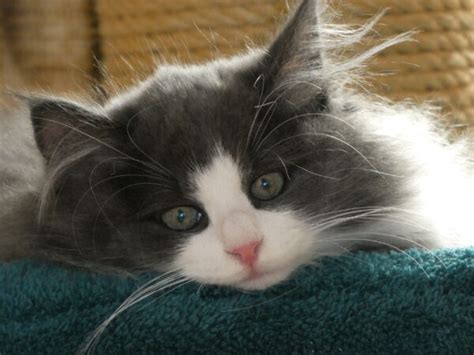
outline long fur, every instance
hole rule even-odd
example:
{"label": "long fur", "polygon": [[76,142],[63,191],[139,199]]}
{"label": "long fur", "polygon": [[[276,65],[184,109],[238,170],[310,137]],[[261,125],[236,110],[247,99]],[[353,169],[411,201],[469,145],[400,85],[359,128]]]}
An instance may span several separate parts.
{"label": "long fur", "polygon": [[[189,282],[213,283],[248,289],[264,289],[284,279],[300,266],[317,262],[320,256],[337,255],[354,248],[380,246],[400,250],[413,246],[426,249],[474,244],[472,213],[474,201],[474,163],[468,158],[471,144],[467,138],[451,143],[439,121],[439,111],[428,106],[418,107],[408,102],[396,104],[361,91],[364,81],[364,63],[378,53],[409,38],[408,34],[397,36],[349,58],[343,55],[370,35],[381,14],[359,28],[329,24],[330,11],[322,1],[303,0],[271,46],[227,59],[218,59],[203,65],[164,65],[151,78],[117,96],[101,107],[46,97],[30,100],[34,134],[25,118],[0,120],[0,183],[0,259],[9,259],[30,254],[99,271],[130,272],[146,270],[169,271],[133,293],[92,335],[84,345],[83,352],[93,349],[105,327],[123,311],[154,293]],[[207,214],[202,223],[190,232],[177,232],[165,227],[159,217],[163,209],[190,204]],[[272,201],[257,201],[248,189],[258,177],[278,170],[287,179],[284,191]],[[228,249],[255,238],[260,242],[257,278]],[[35,138],[44,160],[33,144]]]}
{"label": "long fur", "polygon": [[[416,107],[408,103],[394,104],[376,97],[359,93],[354,89],[361,81],[365,62],[388,47],[409,39],[408,35],[397,36],[350,58],[344,58],[343,53],[369,35],[380,16],[357,28],[340,25],[327,24],[324,20],[329,12],[323,2],[304,1],[296,15],[295,32],[305,34],[305,38],[300,38],[291,63],[281,63],[273,91],[260,98],[259,107],[266,107],[274,99],[291,101],[295,107],[303,106],[321,95],[328,97],[326,104],[329,113],[321,113],[331,119],[348,122],[363,134],[364,140],[368,143],[384,147],[386,155],[404,162],[404,175],[407,179],[406,193],[409,197],[402,206],[381,224],[373,224],[374,233],[400,227],[400,219],[408,219],[421,228],[432,232],[430,240],[425,240],[426,235],[416,241],[429,246],[460,245],[471,242],[465,240],[473,228],[468,215],[474,200],[472,174],[472,163],[468,158],[468,140],[461,140],[454,144],[450,144],[443,130],[436,122],[439,116],[436,111],[428,107]],[[220,73],[230,73],[250,67],[256,62],[263,61],[272,54],[272,47],[266,50],[252,50],[247,54],[228,59],[219,59],[204,65],[186,66],[162,66],[156,74],[136,88],[117,96],[100,110],[87,108],[107,120],[108,116],[127,108],[127,104],[145,95],[154,96],[158,85],[161,91],[171,90],[177,85],[173,78],[184,73],[189,80],[196,79],[226,88],[226,77]],[[49,163],[44,184],[41,158],[35,160],[34,174],[19,172],[20,182],[30,175],[35,177],[36,181],[26,180],[23,191],[13,192],[17,196],[40,196],[38,201],[39,221],[44,221],[46,212],[55,206],[54,190],[60,180],[74,169],[77,164],[108,144],[98,136],[90,144],[74,145],[74,152]],[[21,215],[30,227],[32,203],[28,202],[28,208],[23,212],[16,213],[13,225],[2,223],[0,235],[13,246],[16,237],[11,237],[12,229],[23,230]],[[145,169],[157,169],[149,162],[134,158],[120,149],[114,147],[117,159],[129,159]],[[57,106],[64,116],[76,102],[62,101]],[[85,126],[73,127],[76,134],[90,136]],[[258,133],[264,130],[268,122],[263,122],[251,128]],[[371,166],[371,158],[359,153],[369,164],[370,169],[377,170],[378,166]],[[10,189],[2,194],[2,201],[8,200],[12,193]],[[259,78],[254,85],[262,85],[262,91],[268,80]],[[22,128],[21,132],[13,131],[15,135],[23,136],[31,130]],[[390,218],[399,222],[392,225],[388,222]],[[10,166],[12,162],[6,161],[1,166]],[[439,188],[449,181],[445,190]],[[67,129],[69,123],[60,123]],[[3,207],[4,215],[9,208]],[[11,144],[3,141],[2,146]],[[182,87],[189,84],[184,81]]]}

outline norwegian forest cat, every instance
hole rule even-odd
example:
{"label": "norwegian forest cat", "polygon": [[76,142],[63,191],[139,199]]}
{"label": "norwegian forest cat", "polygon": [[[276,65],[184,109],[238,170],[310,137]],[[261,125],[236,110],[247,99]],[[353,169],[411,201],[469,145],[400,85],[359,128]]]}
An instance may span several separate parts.
{"label": "norwegian forest cat", "polygon": [[323,256],[340,254],[360,247],[433,248],[472,244],[474,188],[471,162],[467,158],[467,141],[450,144],[436,122],[436,112],[408,104],[393,104],[355,91],[356,73],[363,61],[377,52],[404,39],[401,35],[355,57],[342,59],[337,54],[362,38],[374,23],[357,30],[322,23],[322,5],[314,0],[303,0],[271,45],[232,58],[215,60],[202,65],[163,65],[147,80],[102,106],[79,103],[52,97],[28,97],[31,122],[16,118],[2,119],[0,163],[0,254],[5,260],[27,255],[99,270],[167,272],[205,284],[226,285],[246,289],[263,289],[282,281],[302,265],[313,263]]}

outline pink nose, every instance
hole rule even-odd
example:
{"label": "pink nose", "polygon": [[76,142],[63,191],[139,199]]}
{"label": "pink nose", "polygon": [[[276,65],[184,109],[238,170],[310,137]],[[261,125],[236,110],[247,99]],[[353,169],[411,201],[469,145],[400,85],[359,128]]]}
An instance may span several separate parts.
{"label": "pink nose", "polygon": [[228,251],[226,251],[227,253],[238,257],[239,261],[246,265],[252,266],[256,262],[259,246],[261,245],[261,241],[254,241],[247,244],[238,247]]}

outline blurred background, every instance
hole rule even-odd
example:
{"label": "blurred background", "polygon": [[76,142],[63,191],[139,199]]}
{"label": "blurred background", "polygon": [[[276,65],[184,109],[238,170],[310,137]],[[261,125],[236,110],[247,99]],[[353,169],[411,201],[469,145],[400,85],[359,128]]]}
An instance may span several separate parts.
{"label": "blurred background", "polygon": [[[80,95],[98,101],[102,101],[149,75],[160,62],[201,62],[216,56],[227,56],[251,46],[265,44],[295,1],[277,0],[0,0],[0,86],[16,90],[32,90],[76,97]],[[338,20],[354,24],[362,22],[384,9],[390,10],[377,26],[377,40],[415,29],[415,40],[387,50],[368,64],[368,70],[376,74],[370,79],[376,93],[394,99],[411,98],[419,102],[429,100],[443,107],[449,126],[466,133],[474,125],[474,0],[328,0],[332,7],[343,14]],[[0,97],[0,105],[7,106],[12,102],[4,95]]]}

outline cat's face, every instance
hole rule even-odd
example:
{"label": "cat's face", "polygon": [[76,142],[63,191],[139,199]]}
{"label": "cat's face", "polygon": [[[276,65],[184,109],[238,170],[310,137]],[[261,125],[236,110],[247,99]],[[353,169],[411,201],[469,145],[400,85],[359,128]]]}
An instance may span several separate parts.
{"label": "cat's face", "polygon": [[[375,148],[362,140],[363,134],[332,112],[324,83],[302,82],[296,79],[301,70],[308,70],[308,61],[301,48],[314,28],[314,1],[305,1],[287,27],[266,53],[254,53],[241,58],[190,67],[164,67],[135,91],[114,100],[106,107],[95,110],[64,101],[42,100],[31,107],[38,144],[48,162],[52,192],[41,228],[41,245],[51,257],[85,265],[100,265],[132,269],[173,270],[199,282],[251,289],[265,288],[284,279],[300,266],[311,262],[315,256],[333,253],[340,250],[329,237],[336,229],[354,227],[350,221],[332,226],[329,218],[343,212],[374,206],[388,206],[394,201],[389,180],[369,171],[365,156]],[[319,58],[311,53],[311,66],[322,67]]]}

